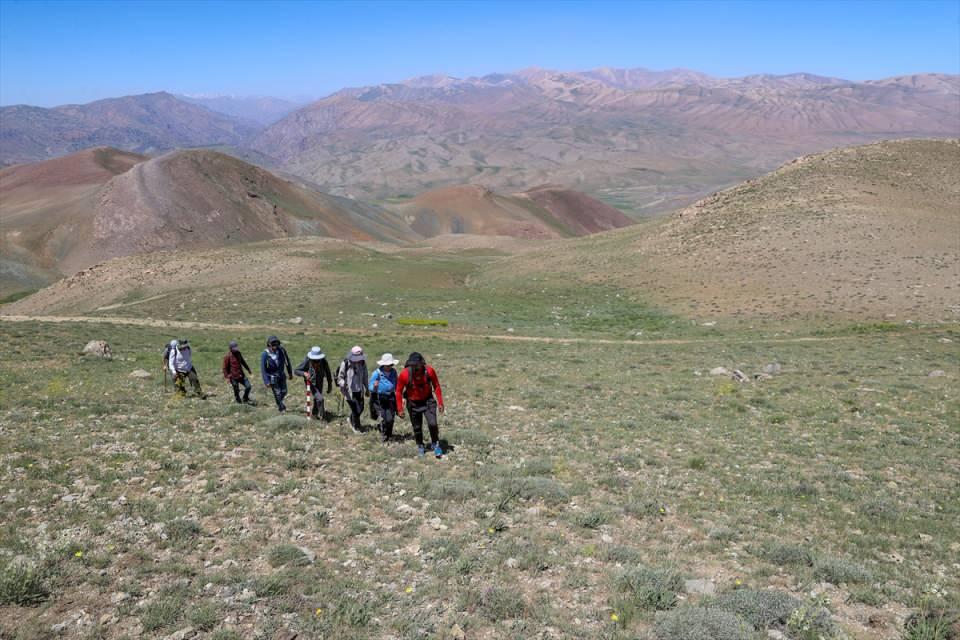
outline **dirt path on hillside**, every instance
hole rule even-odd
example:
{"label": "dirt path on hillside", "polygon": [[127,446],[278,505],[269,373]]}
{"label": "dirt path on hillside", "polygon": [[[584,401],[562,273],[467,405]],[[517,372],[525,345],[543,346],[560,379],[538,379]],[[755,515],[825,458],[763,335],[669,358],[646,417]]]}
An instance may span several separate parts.
{"label": "dirt path on hillside", "polygon": [[[778,336],[762,338],[731,339],[727,337],[676,339],[631,340],[600,338],[565,338],[538,336],[492,335],[457,332],[424,332],[396,331],[397,335],[422,338],[437,338],[449,340],[491,340],[505,342],[564,344],[626,345],[635,346],[680,345],[721,343],[730,344],[761,341],[771,343],[792,343],[840,341],[863,337],[862,335],[826,336]],[[234,324],[146,319],[111,316],[96,317],[82,316],[46,316],[0,315],[0,322],[90,323],[176,329],[217,330],[246,332],[251,331],[277,331],[277,325],[257,324]],[[315,328],[314,332],[320,334],[369,335],[371,331],[363,329],[337,328]],[[885,336],[901,336],[902,332],[885,332]],[[914,329],[911,333],[932,331],[928,329]]]}

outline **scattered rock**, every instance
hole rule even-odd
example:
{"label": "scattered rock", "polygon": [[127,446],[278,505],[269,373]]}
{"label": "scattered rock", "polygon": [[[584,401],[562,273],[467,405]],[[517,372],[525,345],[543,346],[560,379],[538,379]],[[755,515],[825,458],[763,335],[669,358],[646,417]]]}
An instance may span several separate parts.
{"label": "scattered rock", "polygon": [[526,410],[525,408],[520,406],[514,405],[511,405],[507,406],[507,410],[514,411],[525,412]]}
{"label": "scattered rock", "polygon": [[151,373],[143,369],[137,369],[131,372],[129,377],[135,378],[144,379],[152,377]]}
{"label": "scattered rock", "polygon": [[777,375],[781,373],[782,368],[779,363],[774,362],[766,364],[763,368],[763,372],[769,375]]}
{"label": "scattered rock", "polygon": [[299,549],[309,561],[311,564],[315,562],[316,557],[316,553],[306,547],[302,546],[298,546],[297,549]]}
{"label": "scattered rock", "polygon": [[115,605],[128,599],[129,599],[130,595],[125,592],[114,592],[111,597],[111,604]]}
{"label": "scattered rock", "polygon": [[946,371],[937,369],[932,371],[928,373],[928,377],[945,377],[946,375]]}
{"label": "scattered rock", "polygon": [[749,378],[740,370],[734,370],[731,374],[731,378],[737,382],[741,383],[748,382]]}
{"label": "scattered rock", "polygon": [[787,636],[782,632],[778,630],[774,629],[768,629],[766,633],[767,633],[767,637],[773,640],[787,640]]}
{"label": "scattered rock", "polygon": [[296,317],[292,318],[288,321],[290,324],[299,325],[303,323],[303,318],[301,317]]}
{"label": "scattered rock", "polygon": [[69,625],[69,622],[61,622],[51,626],[51,630],[53,633],[60,634],[66,631]]}
{"label": "scattered rock", "polygon": [[716,585],[713,581],[706,579],[694,579],[690,580],[685,580],[685,589],[687,593],[701,595],[713,595],[716,591]]}
{"label": "scattered rock", "polygon": [[928,543],[932,541],[933,540],[933,536],[927,534],[921,533],[918,534],[918,535],[921,542],[924,543]]}
{"label": "scattered rock", "polygon": [[454,624],[449,631],[449,635],[452,640],[465,640],[466,636],[464,631],[458,624]]}
{"label": "scattered rock", "polygon": [[298,636],[298,634],[288,629],[278,629],[273,636],[273,640],[295,640]]}
{"label": "scattered rock", "polygon": [[508,567],[511,568],[516,568],[519,564],[518,560],[515,558],[511,557],[506,560],[504,564]]}
{"label": "scattered rock", "polygon": [[165,637],[165,640],[187,640],[188,638],[192,638],[198,634],[193,627],[187,627]]}
{"label": "scattered rock", "polygon": [[87,343],[83,350],[82,355],[89,355],[106,359],[113,359],[113,353],[110,346],[106,341],[100,340],[94,340]]}
{"label": "scattered rock", "polygon": [[731,374],[731,371],[725,367],[719,366],[721,367],[716,367],[710,370],[710,375],[719,376],[726,376]]}

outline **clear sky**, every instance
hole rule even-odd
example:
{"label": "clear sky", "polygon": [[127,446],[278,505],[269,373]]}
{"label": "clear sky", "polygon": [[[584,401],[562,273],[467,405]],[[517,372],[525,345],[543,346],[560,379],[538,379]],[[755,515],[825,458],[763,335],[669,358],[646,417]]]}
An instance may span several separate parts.
{"label": "clear sky", "polygon": [[0,0],[0,104],[57,105],[162,90],[178,93],[320,97],[341,88],[396,81],[433,72],[465,77],[535,66],[565,70],[582,70],[603,66],[661,69],[684,67],[724,77],[761,73],[807,72],[859,80],[922,72],[960,73],[960,0],[755,2],[571,2],[549,1],[511,2],[338,2],[230,0],[182,1],[81,1]]}

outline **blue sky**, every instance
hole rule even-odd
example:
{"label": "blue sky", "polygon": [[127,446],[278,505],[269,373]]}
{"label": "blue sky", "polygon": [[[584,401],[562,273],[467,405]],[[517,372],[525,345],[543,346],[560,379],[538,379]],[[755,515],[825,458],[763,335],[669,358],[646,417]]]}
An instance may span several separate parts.
{"label": "blue sky", "polygon": [[467,76],[534,66],[575,71],[604,66],[662,69],[684,67],[726,77],[760,73],[808,72],[859,80],[922,72],[960,73],[960,5],[959,1],[733,2],[415,2],[203,1],[197,2],[0,0],[0,104],[57,105],[160,90],[183,93],[320,97],[345,86],[361,86],[432,73]]}

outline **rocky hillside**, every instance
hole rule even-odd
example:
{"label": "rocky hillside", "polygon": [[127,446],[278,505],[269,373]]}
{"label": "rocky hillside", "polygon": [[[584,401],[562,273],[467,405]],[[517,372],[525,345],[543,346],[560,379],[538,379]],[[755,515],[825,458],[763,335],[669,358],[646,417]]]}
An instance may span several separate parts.
{"label": "rocky hillside", "polygon": [[467,183],[481,184],[500,191],[521,191],[543,183],[563,184],[640,214],[669,210],[690,203],[709,192],[769,170],[796,155],[892,137],[960,136],[960,84],[957,77],[932,74],[862,83],[801,73],[781,76],[760,75],[729,79],[714,78],[695,72],[602,69],[581,73],[535,69],[464,79],[434,75],[405,82],[345,90],[300,109],[255,136],[252,146],[282,161],[289,170],[314,181],[327,191],[364,197],[384,197]]}
{"label": "rocky hillside", "polygon": [[49,109],[23,105],[0,107],[0,163],[6,164],[38,161],[101,145],[142,153],[185,147],[238,144],[256,132],[257,125],[178,99],[167,92],[155,93],[107,99],[81,105],[65,105]]}
{"label": "rocky hillside", "polygon": [[499,262],[477,282],[477,286],[510,286],[519,279],[555,277],[626,290],[639,298],[702,320],[811,317],[881,320],[960,320],[957,284],[960,279],[960,140],[914,140],[883,142],[798,158],[769,174],[715,194],[667,218],[652,223],[559,244]]}
{"label": "rocky hillside", "polygon": [[449,234],[464,234],[506,236],[533,239],[556,238],[578,236],[631,225],[633,221],[618,210],[578,192],[554,187],[544,187],[513,195],[503,195],[477,185],[467,185],[429,191],[392,208],[402,215],[415,232],[427,237]]}

